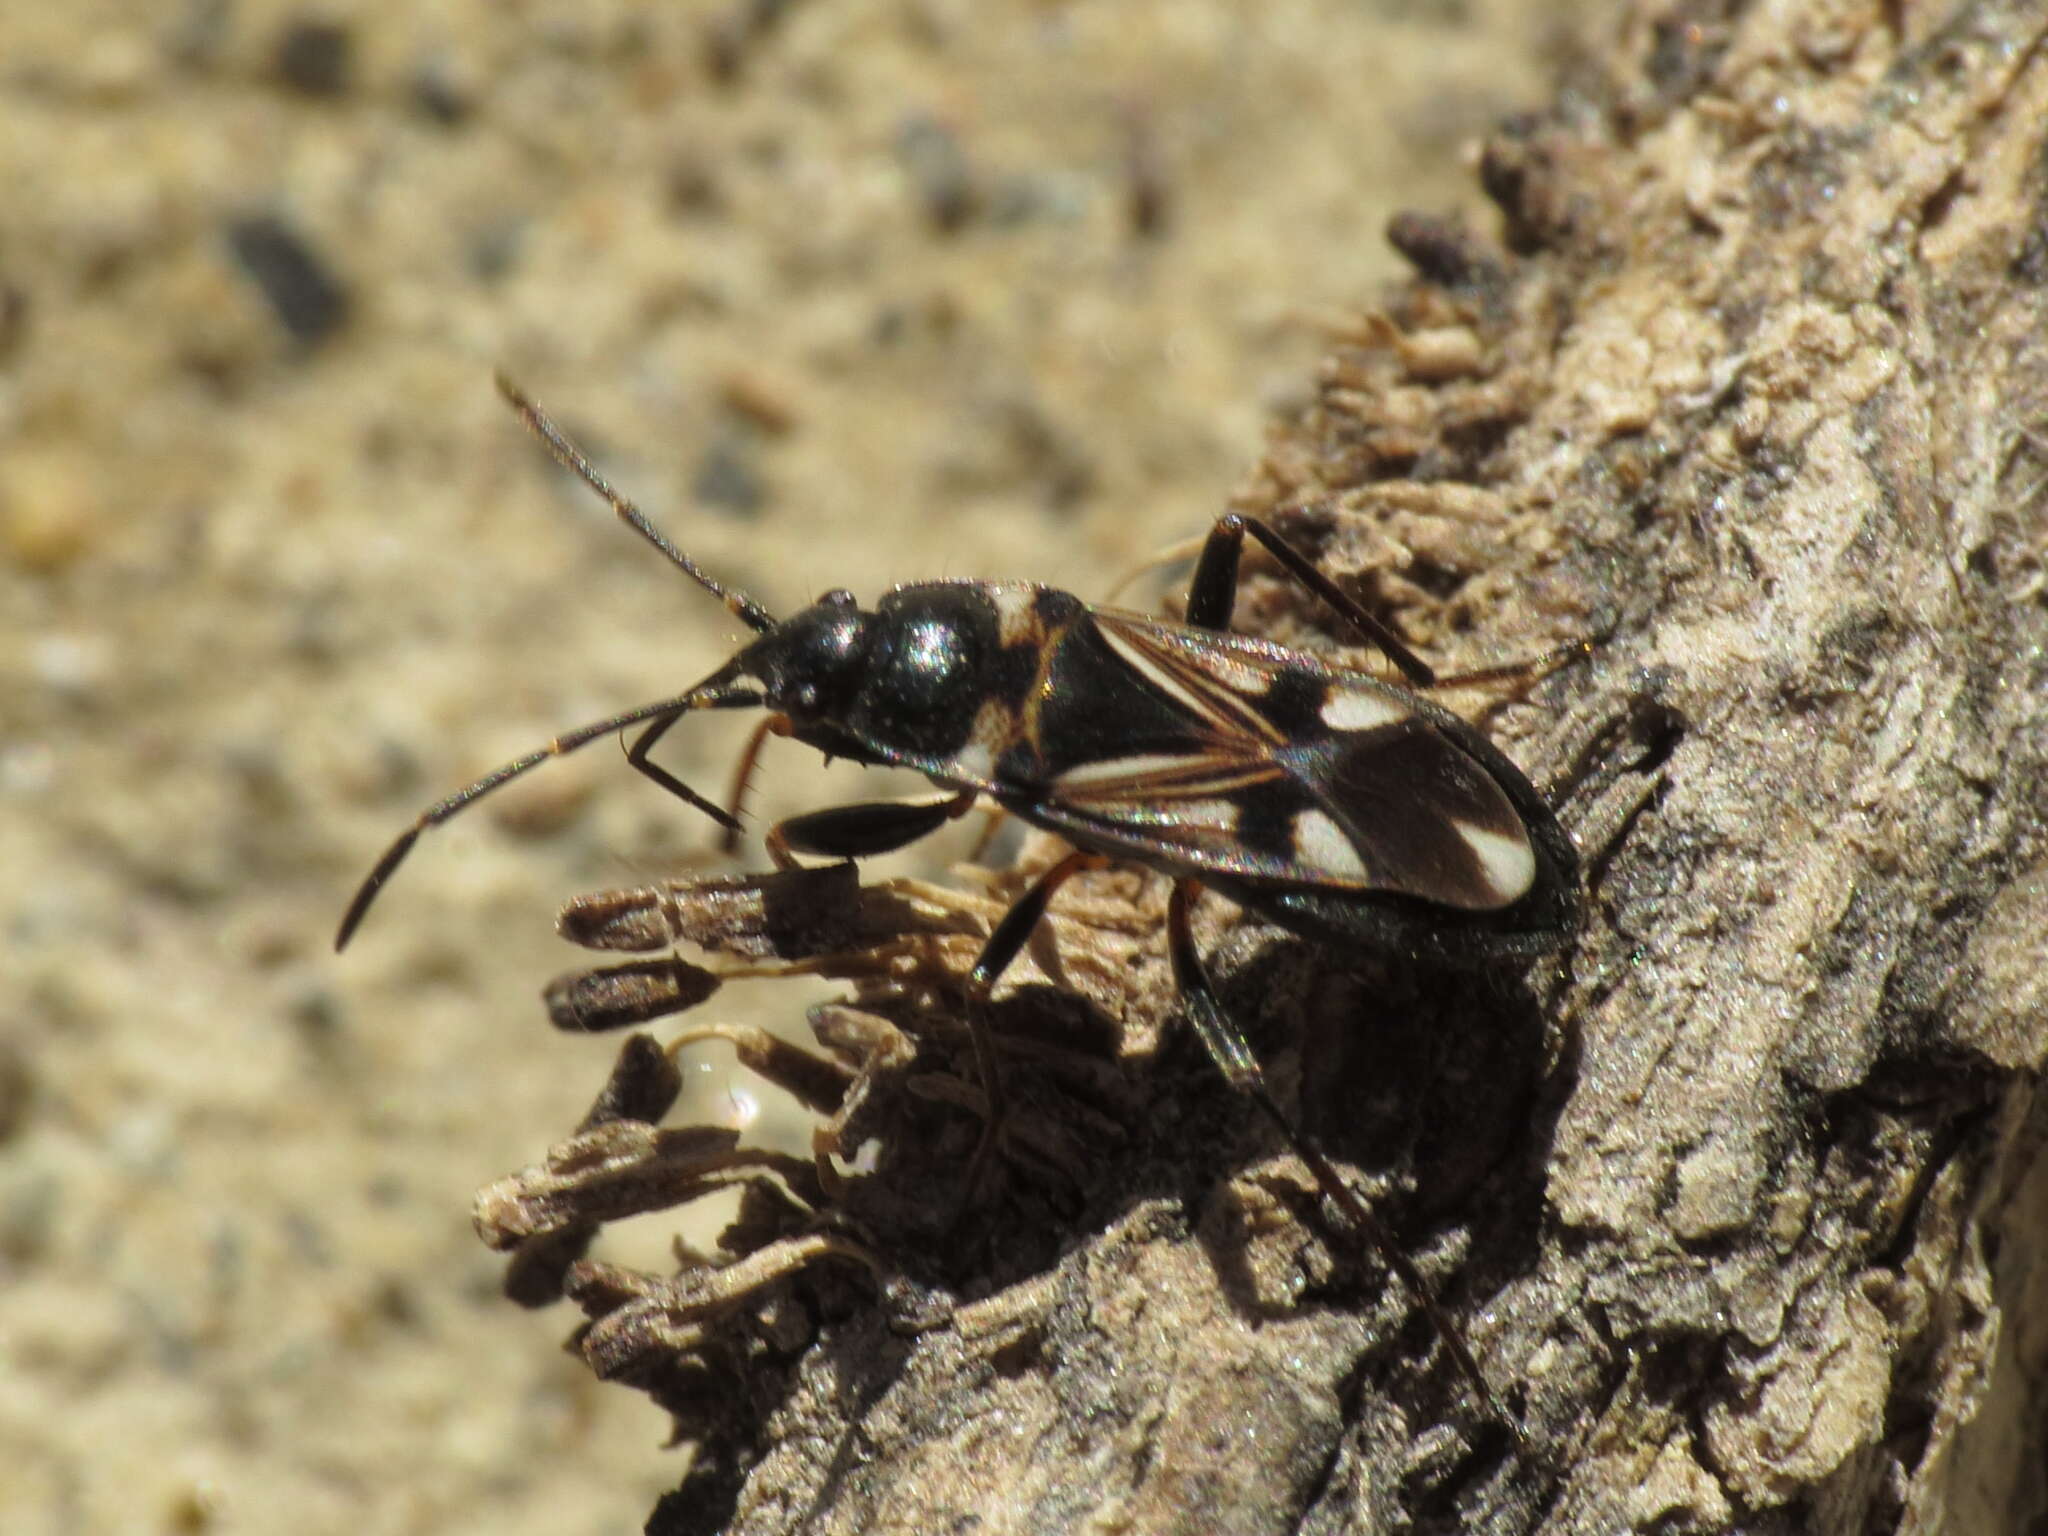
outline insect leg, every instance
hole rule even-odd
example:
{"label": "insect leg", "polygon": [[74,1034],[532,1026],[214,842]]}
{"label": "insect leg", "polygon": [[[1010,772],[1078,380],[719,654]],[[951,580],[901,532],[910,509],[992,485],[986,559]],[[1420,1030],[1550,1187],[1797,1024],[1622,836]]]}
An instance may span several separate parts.
{"label": "insect leg", "polygon": [[682,715],[672,714],[655,720],[634,739],[626,754],[629,766],[690,805],[706,814],[723,828],[725,838],[736,840],[742,830],[735,812],[729,812],[706,799],[664,768],[648,759],[650,751]]}
{"label": "insect leg", "polygon": [[1358,604],[1265,522],[1241,513],[1228,513],[1218,519],[1204,544],[1186,601],[1187,623],[1196,627],[1227,630],[1234,605],[1244,536],[1249,533],[1298,580],[1379,648],[1416,687],[1431,687],[1436,681],[1435,673],[1383,624]]}
{"label": "insect leg", "polygon": [[1438,676],[1436,687],[1445,689],[1518,680],[1525,690],[1572,662],[1595,654],[1595,642],[1587,639],[1574,639],[1520,660]]}
{"label": "insect leg", "polygon": [[[343,916],[335,940],[336,951],[345,948],[372,902],[424,832],[445,822],[495,790],[551,759],[571,753],[606,735],[645,722],[654,722],[635,745],[644,749],[682,715],[700,709],[751,707],[761,703],[760,695],[722,680],[719,673],[689,692],[619,713],[555,738],[542,747],[505,764],[426,809],[388,847],[359,886]],[[675,782],[676,791],[722,822],[726,814]]]}
{"label": "insect leg", "polygon": [[981,998],[989,997],[1001,975],[1023,949],[1031,933],[1047,911],[1052,896],[1071,877],[1085,871],[1104,867],[1110,862],[1105,856],[1085,851],[1071,853],[1040,875],[1028,891],[1011,906],[988,938],[969,976],[968,986]]}
{"label": "insect leg", "polygon": [[1417,1300],[1453,1358],[1457,1368],[1489,1416],[1504,1426],[1519,1447],[1524,1439],[1520,1426],[1493,1393],[1455,1322],[1442,1308],[1432,1289],[1383,1224],[1359,1200],[1321,1151],[1297,1128],[1273,1098],[1257,1060],[1237,1026],[1229,1019],[1208,977],[1195,944],[1190,921],[1192,902],[1203,892],[1200,882],[1184,877],[1176,881],[1169,904],[1168,929],[1172,966],[1192,1023],[1206,1051],[1232,1087],[1249,1096],[1268,1117],[1356,1231],[1362,1234]]}
{"label": "insect leg", "polygon": [[977,792],[968,790],[930,802],[869,802],[825,810],[785,820],[768,832],[768,848],[778,867],[793,867],[792,852],[842,859],[854,859],[893,851],[933,832],[972,807]]}
{"label": "insect leg", "polygon": [[997,980],[1024,948],[1037,924],[1042,920],[1056,891],[1077,873],[1105,866],[1109,861],[1102,855],[1076,850],[1045,871],[996,924],[968,976],[969,1004],[967,1018],[978,1070],[988,1107],[982,1138],[971,1161],[961,1199],[970,1199],[999,1135],[1004,1103],[993,1045],[981,1010],[990,998]]}
{"label": "insect leg", "polygon": [[721,830],[720,847],[727,855],[737,852],[741,835],[740,819],[762,748],[769,735],[788,736],[793,727],[788,716],[770,712],[752,731],[737,763],[726,805],[731,821]]}
{"label": "insect leg", "polygon": [[1005,808],[991,801],[985,808],[986,822],[967,854],[965,862],[972,864],[981,863],[1010,814]]}

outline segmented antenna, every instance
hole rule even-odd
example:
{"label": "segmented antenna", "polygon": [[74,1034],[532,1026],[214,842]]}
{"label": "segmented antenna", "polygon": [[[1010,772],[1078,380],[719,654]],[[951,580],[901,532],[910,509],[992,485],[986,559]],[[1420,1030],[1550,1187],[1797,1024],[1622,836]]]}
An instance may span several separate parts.
{"label": "segmented antenna", "polygon": [[[334,947],[345,947],[375,899],[424,832],[448,820],[498,788],[549,760],[631,725],[654,722],[628,755],[634,766],[732,832],[740,828],[735,817],[644,759],[645,750],[682,715],[696,710],[759,706],[761,694],[738,684],[731,662],[686,693],[621,712],[553,739],[544,746],[503,765],[428,808],[386,850],[358,888],[339,925]],[[554,457],[607,500],[621,520],[723,603],[730,613],[757,632],[768,632],[776,622],[766,609],[739,590],[722,585],[661,534],[633,503],[616,491],[560,429],[501,371],[495,376],[498,389]]]}
{"label": "segmented antenna", "polygon": [[559,463],[574,473],[609,503],[619,518],[700,585],[717,597],[735,617],[758,633],[766,633],[777,622],[764,607],[742,591],[723,585],[662,534],[631,501],[616,490],[557,426],[501,369],[494,378],[500,392]]}
{"label": "segmented antenna", "polygon": [[[505,764],[429,807],[386,849],[356,891],[339,925],[334,944],[336,951],[344,950],[375,898],[424,832],[450,819],[496,789],[548,761],[571,752],[626,727],[651,720],[670,721],[696,709],[751,707],[762,702],[757,692],[706,682],[688,693],[614,714],[551,740],[545,745]],[[730,831],[740,827],[732,815],[675,780],[668,787]]]}

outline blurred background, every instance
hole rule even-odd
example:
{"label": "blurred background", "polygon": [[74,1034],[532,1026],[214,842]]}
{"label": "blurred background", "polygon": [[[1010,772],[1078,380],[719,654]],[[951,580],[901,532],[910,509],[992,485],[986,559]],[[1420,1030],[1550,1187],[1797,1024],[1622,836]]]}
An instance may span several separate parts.
{"label": "blurred background", "polygon": [[[1405,207],[1487,219],[1468,170],[1476,140],[1501,115],[1546,102],[1567,61],[1562,9],[1520,0],[906,0],[294,5],[236,0],[0,6],[0,1241],[0,1531],[595,1532],[633,1529],[683,1468],[643,1397],[600,1387],[558,1347],[573,1318],[512,1308],[468,1222],[472,1193],[572,1129],[611,1063],[612,1044],[551,1033],[537,991],[578,959],[551,931],[567,896],[715,864],[708,824],[626,770],[609,742],[530,778],[425,842],[342,958],[330,953],[334,922],[369,861],[425,803],[562,729],[689,685],[732,649],[738,626],[544,460],[491,389],[493,367],[511,370],[685,548],[781,613],[841,584],[870,599],[893,581],[942,576],[1033,577],[1097,597],[1145,553],[1200,533],[1259,453],[1263,423],[1310,392],[1324,318],[1368,302],[1400,269],[1381,231]],[[878,792],[780,743],[757,781],[762,818]],[[698,719],[667,738],[674,771],[722,796],[744,721]],[[696,1118],[749,1119],[755,1091],[722,1060],[693,1063]],[[711,1007],[799,1030],[808,992],[794,984],[729,989]],[[972,823],[904,866],[935,874],[962,854]]]}

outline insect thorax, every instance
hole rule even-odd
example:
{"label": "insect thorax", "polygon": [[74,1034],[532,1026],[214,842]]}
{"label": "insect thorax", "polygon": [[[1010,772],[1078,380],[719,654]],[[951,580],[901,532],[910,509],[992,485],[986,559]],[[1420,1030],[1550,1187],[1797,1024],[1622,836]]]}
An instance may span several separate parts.
{"label": "insect thorax", "polygon": [[974,749],[977,720],[991,699],[1013,704],[1030,688],[1038,672],[1040,647],[1020,634],[1011,610],[1042,590],[1017,584],[943,582],[902,586],[885,595],[871,612],[859,611],[848,594],[834,592],[786,621],[741,655],[740,668],[763,681],[767,706],[790,715],[799,736],[831,752],[977,780],[986,778],[984,755]]}

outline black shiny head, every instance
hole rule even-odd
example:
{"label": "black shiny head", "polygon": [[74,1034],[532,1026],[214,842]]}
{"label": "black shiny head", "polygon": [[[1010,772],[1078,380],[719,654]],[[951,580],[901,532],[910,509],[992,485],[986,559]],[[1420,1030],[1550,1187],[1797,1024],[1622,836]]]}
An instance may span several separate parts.
{"label": "black shiny head", "polygon": [[780,624],[738,654],[731,669],[759,681],[765,706],[787,715],[798,728],[844,719],[859,694],[865,675],[873,617],[861,611],[851,593],[837,588]]}

